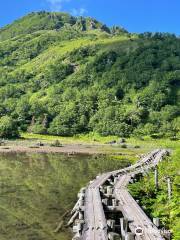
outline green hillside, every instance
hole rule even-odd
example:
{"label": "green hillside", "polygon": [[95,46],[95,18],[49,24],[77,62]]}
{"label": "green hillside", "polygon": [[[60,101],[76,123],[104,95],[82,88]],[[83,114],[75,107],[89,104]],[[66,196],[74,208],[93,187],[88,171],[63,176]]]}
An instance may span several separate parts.
{"label": "green hillside", "polygon": [[149,135],[153,137],[163,137],[178,138],[180,125],[180,39],[173,35],[158,33],[131,34],[119,27],[110,28],[94,19],[80,17],[76,18],[64,13],[54,13],[41,12],[30,14],[1,29],[0,32],[0,137],[16,137],[19,131],[27,131],[35,133],[67,136],[94,131],[103,135],[115,135],[125,137],[132,135]]}

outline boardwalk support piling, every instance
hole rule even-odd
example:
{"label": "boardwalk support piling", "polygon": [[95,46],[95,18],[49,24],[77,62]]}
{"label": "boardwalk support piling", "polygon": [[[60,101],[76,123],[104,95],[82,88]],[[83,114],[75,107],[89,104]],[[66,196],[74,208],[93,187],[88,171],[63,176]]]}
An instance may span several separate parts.
{"label": "boardwalk support piling", "polygon": [[158,166],[155,166],[155,187],[157,191],[158,189],[159,186],[158,185]]}
{"label": "boardwalk support piling", "polygon": [[132,233],[128,232],[125,236],[125,240],[134,240],[135,239],[135,235]]}
{"label": "boardwalk support piling", "polygon": [[72,225],[77,217],[78,217],[79,212],[77,211],[76,211],[69,221],[68,224],[68,226]]}
{"label": "boardwalk support piling", "polygon": [[172,192],[171,185],[171,181],[170,177],[167,178],[168,192],[168,198],[170,201]]}
{"label": "boardwalk support piling", "polygon": [[113,194],[113,190],[112,186],[107,186],[107,196],[111,196]]}
{"label": "boardwalk support piling", "polygon": [[159,218],[153,218],[153,222],[155,226],[159,227],[160,226],[160,222]]}
{"label": "boardwalk support piling", "polygon": [[115,220],[111,220],[111,219],[107,221],[107,224],[110,229],[114,232],[115,230]]}
{"label": "boardwalk support piling", "polygon": [[116,233],[112,232],[111,231],[108,235],[108,239],[111,240],[121,240],[120,235]]}
{"label": "boardwalk support piling", "polygon": [[122,240],[125,240],[125,235],[126,237],[128,223],[127,219],[123,218],[120,218],[121,232]]}

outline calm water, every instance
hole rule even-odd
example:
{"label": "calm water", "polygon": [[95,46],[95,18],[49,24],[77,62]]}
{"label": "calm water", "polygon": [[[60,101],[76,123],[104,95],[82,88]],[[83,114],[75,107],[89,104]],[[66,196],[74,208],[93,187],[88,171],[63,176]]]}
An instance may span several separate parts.
{"label": "calm water", "polygon": [[112,170],[123,167],[127,165],[127,161],[118,160],[103,156],[89,156],[81,155],[68,157],[68,156],[57,154],[1,154],[0,157],[0,240],[71,240],[71,234],[69,230],[65,229],[58,233],[54,232],[64,213],[71,209],[76,201],[77,193],[81,187],[85,186],[89,180],[93,179],[97,174],[106,171]]}

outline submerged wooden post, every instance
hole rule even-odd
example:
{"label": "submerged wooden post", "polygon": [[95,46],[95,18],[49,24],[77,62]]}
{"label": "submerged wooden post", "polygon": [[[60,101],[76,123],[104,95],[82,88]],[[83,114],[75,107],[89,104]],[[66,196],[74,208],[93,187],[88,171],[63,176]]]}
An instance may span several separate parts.
{"label": "submerged wooden post", "polygon": [[154,175],[155,179],[155,187],[157,191],[159,186],[158,183],[158,166],[155,166],[155,177]]}
{"label": "submerged wooden post", "polygon": [[171,181],[170,177],[167,178],[168,192],[168,198],[170,201],[172,193],[171,185]]}

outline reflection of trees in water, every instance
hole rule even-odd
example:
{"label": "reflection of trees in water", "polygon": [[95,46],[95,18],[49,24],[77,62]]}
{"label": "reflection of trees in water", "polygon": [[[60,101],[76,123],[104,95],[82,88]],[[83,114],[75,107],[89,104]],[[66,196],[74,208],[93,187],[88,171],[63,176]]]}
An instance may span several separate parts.
{"label": "reflection of trees in water", "polygon": [[57,225],[58,221],[67,209],[71,208],[75,202],[77,193],[81,187],[86,185],[89,180],[94,178],[98,173],[118,168],[122,166],[122,162],[116,159],[111,159],[107,157],[87,156],[74,156],[68,157],[64,155],[56,154],[4,154],[0,156],[0,225],[2,226],[0,230],[0,239],[4,240],[11,239],[25,240],[32,239],[36,240],[57,239],[68,240],[68,233],[63,233],[56,234],[53,232]]}

